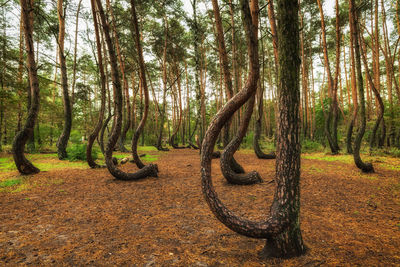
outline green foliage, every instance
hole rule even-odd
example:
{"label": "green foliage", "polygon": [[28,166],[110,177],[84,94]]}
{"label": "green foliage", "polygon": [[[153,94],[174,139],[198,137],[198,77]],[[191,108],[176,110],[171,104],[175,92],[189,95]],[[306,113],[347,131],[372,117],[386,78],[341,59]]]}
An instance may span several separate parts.
{"label": "green foliage", "polygon": [[242,141],[241,146],[241,148],[252,148],[253,146],[254,133],[253,131],[249,131],[245,136]]}
{"label": "green foliage", "polygon": [[80,144],[82,140],[82,134],[77,130],[72,130],[71,132],[69,141],[74,144]]}
{"label": "green foliage", "polygon": [[400,158],[400,149],[398,148],[392,148],[389,150],[389,154],[395,157]]}
{"label": "green foliage", "polygon": [[[68,159],[71,161],[76,161],[80,160],[85,161],[86,159],[86,150],[87,144],[73,144],[73,145],[68,148],[67,147]],[[98,150],[94,148],[92,150],[92,156],[95,161],[98,157]]]}
{"label": "green foliage", "polygon": [[0,188],[6,187],[10,187],[16,185],[18,185],[22,183],[22,180],[20,179],[8,179],[10,180],[5,180],[0,182]]}
{"label": "green foliage", "polygon": [[322,146],[319,142],[311,141],[313,140],[304,139],[302,143],[302,152],[314,152],[323,150]]}

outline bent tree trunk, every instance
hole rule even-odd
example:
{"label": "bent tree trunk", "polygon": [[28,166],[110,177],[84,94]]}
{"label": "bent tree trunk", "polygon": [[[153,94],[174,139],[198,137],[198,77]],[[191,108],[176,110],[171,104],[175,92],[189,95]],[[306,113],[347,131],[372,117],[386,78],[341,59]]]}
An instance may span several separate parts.
{"label": "bent tree trunk", "polygon": [[373,128],[370,141],[370,149],[372,150],[374,146],[375,148],[377,136],[377,132],[380,125],[382,123],[383,134],[386,135],[386,129],[384,119],[384,105],[382,99],[378,90],[370,74],[370,71],[368,66],[368,62],[366,56],[366,50],[364,38],[362,37],[360,32],[360,38],[362,53],[361,52],[363,62],[365,67],[366,76],[368,80],[372,90],[375,96],[379,106],[379,110],[378,114],[377,119]]}
{"label": "bent tree trunk", "polygon": [[220,164],[222,173],[228,182],[232,184],[245,185],[253,184],[262,182],[262,178],[260,176],[257,171],[252,171],[246,174],[242,173],[235,173],[230,166],[230,160],[233,156],[233,155],[239,147],[247,130],[252,114],[254,106],[255,99],[255,95],[253,94],[248,101],[247,107],[241,124],[238,133],[232,139],[226,147],[221,155]]}
{"label": "bent tree trunk", "polygon": [[33,17],[34,9],[30,0],[20,0],[22,12],[21,12],[23,23],[27,56],[27,63],[29,79],[31,91],[31,103],[27,118],[22,130],[18,132],[14,139],[12,149],[14,161],[18,170],[22,174],[31,174],[38,173],[40,170],[36,167],[25,157],[24,152],[26,142],[33,132],[39,109],[39,86],[37,74],[37,70],[34,53],[34,46],[32,37],[33,35]]}
{"label": "bent tree trunk", "polygon": [[103,61],[101,45],[100,37],[99,33],[97,17],[96,8],[94,0],[91,0],[91,6],[94,24],[96,41],[98,60],[98,66],[100,73],[101,95],[101,105],[99,114],[98,121],[95,128],[88,138],[88,142],[86,150],[86,156],[88,164],[91,168],[95,168],[104,167],[99,165],[93,160],[92,153],[92,148],[95,141],[102,127],[105,109],[106,95],[106,82],[104,70],[103,65]]}
{"label": "bent tree trunk", "polygon": [[[267,242],[264,252],[264,256],[281,257],[287,258],[301,255],[305,250],[301,236],[299,215],[300,209],[300,190],[299,186],[300,172],[300,134],[299,105],[300,101],[299,72],[300,67],[299,48],[298,0],[278,0],[278,18],[279,54],[279,82],[279,111],[277,133],[276,189],[273,203],[271,207],[269,216],[266,221],[256,222],[241,218],[236,215],[225,206],[217,196],[211,181],[211,157],[216,140],[224,124],[253,94],[258,76],[258,67],[257,22],[252,22],[248,1],[241,0],[244,21],[248,43],[250,63],[250,74],[245,87],[237,94],[219,111],[210,124],[202,144],[201,165],[202,190],[209,207],[219,220],[233,231],[246,236],[256,238],[266,238]],[[259,10],[254,8],[253,19]],[[256,6],[258,2],[254,0],[251,5]]]}
{"label": "bent tree trunk", "polygon": [[58,151],[57,149],[58,157],[61,160],[67,158],[67,152],[66,150],[72,126],[72,113],[71,106],[68,89],[67,70],[66,62],[66,58],[64,52],[65,28],[65,12],[63,6],[63,0],[58,0],[57,9],[58,16],[59,22],[59,36],[58,40],[60,64],[61,70],[61,77],[63,98],[64,114],[64,125],[63,130],[58,140],[57,145]]}
{"label": "bent tree trunk", "polygon": [[141,82],[144,93],[144,99],[145,103],[144,112],[143,116],[132,138],[132,148],[131,146],[133,158],[138,168],[142,169],[145,166],[141,160],[137,152],[137,146],[140,135],[143,130],[148,116],[149,102],[149,94],[146,77],[144,60],[143,57],[142,45],[141,45],[138,21],[135,8],[135,1],[131,0],[131,10],[132,22],[135,33],[132,32],[132,37],[136,39],[136,48],[138,55],[139,70]]}
{"label": "bent tree trunk", "polygon": [[107,118],[105,120],[102,126],[102,128],[100,134],[99,142],[100,144],[100,148],[101,150],[103,155],[105,154],[104,143],[104,134],[108,124],[111,119],[112,119],[113,115],[111,114],[109,114]]}
{"label": "bent tree trunk", "polygon": [[[216,37],[218,44],[218,51],[221,59],[225,90],[228,102],[233,96],[233,85],[232,76],[230,72],[229,64],[228,60],[228,56],[225,43],[222,23],[222,19],[220,13],[219,5],[217,0],[212,0],[213,7],[213,11],[216,25]],[[240,174],[245,173],[243,167],[237,162],[233,156],[236,149],[231,153],[226,154],[226,157],[222,158],[221,156],[221,164],[227,165],[229,163],[229,168],[234,172]],[[224,126],[223,137],[223,144],[224,148],[228,145],[230,138],[230,127],[232,123],[232,119],[229,119]],[[233,60],[234,67],[236,68],[235,61],[235,55],[233,55],[234,59]],[[231,16],[232,27],[234,27],[233,17]],[[235,45],[234,41],[234,35],[233,38],[233,45]]]}
{"label": "bent tree trunk", "polygon": [[350,23],[352,24],[353,32],[353,37],[356,63],[357,81],[358,94],[360,99],[360,117],[361,124],[358,131],[354,144],[353,155],[356,166],[364,172],[372,172],[374,171],[373,167],[371,163],[364,163],[360,156],[360,150],[362,139],[364,135],[366,126],[365,101],[364,95],[363,80],[361,69],[361,61],[359,39],[359,31],[358,14],[356,13],[355,0],[350,0],[350,11],[352,15]]}
{"label": "bent tree trunk", "polygon": [[265,154],[262,150],[259,144],[259,141],[261,133],[261,129],[263,110],[263,89],[260,85],[259,89],[257,103],[258,101],[258,114],[257,118],[255,122],[254,132],[253,143],[253,147],[257,158],[262,159],[275,159],[276,157],[275,153],[273,152],[269,154]]}
{"label": "bent tree trunk", "polygon": [[100,16],[108,50],[110,59],[111,67],[111,72],[112,80],[114,88],[114,92],[115,122],[114,128],[108,141],[105,153],[105,158],[107,167],[109,171],[116,179],[125,180],[136,180],[151,176],[152,177],[157,177],[158,169],[157,165],[150,164],[141,169],[134,173],[128,173],[124,172],[117,168],[113,161],[112,156],[113,151],[116,144],[121,133],[122,123],[122,89],[119,75],[118,70],[117,59],[110,35],[110,31],[108,23],[100,0],[96,0],[97,5]]}

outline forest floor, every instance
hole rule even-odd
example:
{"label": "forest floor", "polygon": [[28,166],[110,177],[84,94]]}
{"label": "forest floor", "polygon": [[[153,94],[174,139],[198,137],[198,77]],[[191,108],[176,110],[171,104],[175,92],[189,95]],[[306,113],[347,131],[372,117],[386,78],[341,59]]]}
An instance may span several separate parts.
{"label": "forest floor", "polygon": [[[376,173],[363,175],[354,165],[351,156],[343,155],[334,156],[317,153],[302,154],[301,194],[301,224],[304,241],[308,249],[305,255],[292,259],[260,259],[258,253],[263,247],[265,241],[243,237],[231,231],[221,224],[210,211],[201,193],[198,151],[183,149],[166,152],[144,151],[159,167],[159,177],[130,182],[115,180],[106,169],[89,169],[85,162],[58,161],[54,155],[34,155],[32,160],[44,170],[36,175],[22,177],[15,171],[9,169],[10,155],[0,155],[0,265],[93,265],[97,266],[116,265],[161,266],[262,266],[269,265],[290,266],[351,265],[368,266],[400,266],[400,159],[385,157],[368,158],[374,163]],[[239,151],[235,157],[248,170],[258,170],[266,182],[249,186],[231,186],[223,179],[219,167],[219,160],[213,160],[213,181],[219,196],[227,206],[238,214],[254,220],[261,220],[265,218],[273,197],[274,183],[268,183],[274,176],[275,160],[258,160],[252,151]],[[136,166],[128,162],[122,169],[132,171],[136,170]]]}

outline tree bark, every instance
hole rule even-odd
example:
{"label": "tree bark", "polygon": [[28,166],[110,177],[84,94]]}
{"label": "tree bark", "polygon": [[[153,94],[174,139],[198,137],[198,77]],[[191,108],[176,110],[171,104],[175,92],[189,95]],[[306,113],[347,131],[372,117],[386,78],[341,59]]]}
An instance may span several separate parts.
{"label": "tree bark", "polygon": [[137,167],[141,169],[145,167],[139,156],[137,152],[137,145],[140,135],[143,130],[148,116],[149,102],[149,94],[146,77],[145,66],[143,55],[142,47],[140,39],[140,35],[137,16],[135,6],[135,1],[131,0],[131,10],[132,22],[134,30],[134,34],[132,31],[132,38],[136,40],[136,48],[138,55],[139,71],[140,75],[140,79],[144,94],[144,103],[145,101],[144,109],[144,113],[142,119],[139,124],[132,138],[132,148],[131,146],[133,158],[137,166]]}
{"label": "tree bark", "polygon": [[373,80],[370,74],[370,70],[368,66],[368,63],[366,55],[366,47],[364,39],[360,33],[361,50],[361,54],[365,69],[366,76],[369,83],[373,92],[374,93],[379,106],[379,110],[377,115],[377,119],[373,128],[370,141],[370,149],[374,149],[372,148],[375,147],[377,138],[377,132],[380,125],[382,123],[383,130],[384,128],[385,130],[384,117],[383,119],[384,113],[384,105],[382,99],[378,90],[376,87],[375,81],[377,81],[377,79]]}
{"label": "tree bark", "polygon": [[262,150],[260,146],[259,141],[261,133],[262,120],[263,110],[263,87],[262,89],[260,85],[259,89],[257,102],[258,102],[258,106],[257,111],[258,111],[258,115],[255,122],[254,132],[253,143],[253,147],[257,158],[262,159],[275,159],[276,157],[275,153],[273,152],[269,154],[265,154]]}
{"label": "tree bark", "polygon": [[31,103],[26,121],[21,131],[17,133],[14,139],[12,150],[14,161],[18,170],[22,174],[31,174],[38,173],[40,170],[36,167],[25,157],[24,153],[25,145],[29,137],[34,131],[35,122],[37,118],[39,110],[39,86],[37,74],[37,69],[35,59],[33,39],[33,15],[34,13],[33,0],[22,0],[20,1],[22,12],[21,12],[23,23],[27,56],[27,63],[31,95],[32,95]]}
{"label": "tree bark", "polygon": [[72,87],[71,98],[71,106],[73,107],[75,99],[75,94],[76,76],[76,67],[77,49],[78,35],[79,17],[82,0],[79,0],[77,10],[76,16],[75,33],[74,50],[73,69]]}
{"label": "tree bark", "polygon": [[163,148],[162,145],[162,141],[163,131],[165,119],[166,104],[167,86],[167,61],[166,57],[167,55],[168,33],[168,21],[167,17],[164,17],[165,27],[165,36],[163,54],[162,66],[163,72],[163,78],[162,76],[163,84],[163,98],[162,111],[160,115],[160,125],[158,137],[156,146],[159,151],[168,151],[168,148]]}
{"label": "tree bark", "polygon": [[[338,154],[339,148],[337,141],[337,125],[335,129],[335,124],[337,124],[337,100],[336,94],[337,90],[337,78],[333,79],[330,66],[327,45],[326,38],[326,34],[324,14],[321,2],[321,0],[317,0],[321,18],[322,43],[323,49],[324,59],[324,63],[327,75],[328,81],[328,94],[331,101],[329,110],[327,115],[325,119],[324,129],[326,137],[328,140],[331,151],[334,154]],[[336,38],[338,38],[339,27],[338,16],[337,14],[336,31]],[[336,51],[340,50],[340,43],[338,39],[337,40]],[[333,117],[333,134],[331,131],[331,125],[332,115]],[[338,65],[336,65],[336,70],[338,69]],[[339,57],[338,53],[336,56]],[[338,75],[338,72],[335,74]],[[338,9],[337,12],[338,15]]]}
{"label": "tree bark", "polygon": [[[100,74],[101,98],[101,105],[98,120],[96,125],[93,131],[89,136],[87,145],[86,150],[86,156],[88,164],[91,168],[97,168],[104,167],[97,164],[94,160],[92,156],[92,147],[102,127],[104,116],[105,111],[106,93],[106,80],[104,71],[101,44],[100,36],[98,26],[97,16],[96,9],[96,5],[94,0],[91,0],[91,6],[94,25],[96,42],[98,62],[98,67]],[[104,144],[102,138],[101,139],[101,144]]]}
{"label": "tree bark", "polygon": [[354,46],[356,66],[357,78],[357,83],[358,93],[360,100],[360,118],[361,124],[358,131],[354,144],[353,155],[356,166],[364,172],[372,172],[374,171],[373,167],[371,163],[364,163],[360,156],[360,150],[362,139],[364,135],[366,126],[365,101],[364,94],[363,79],[361,69],[361,61],[359,39],[359,31],[358,14],[356,13],[355,0],[349,0],[349,6],[351,14],[350,21],[353,31],[352,31]]}
{"label": "tree bark", "polygon": [[112,82],[113,80],[114,92],[115,120],[115,126],[109,139],[107,145],[105,155],[105,159],[107,167],[109,171],[116,179],[125,180],[136,180],[141,179],[147,177],[157,177],[158,169],[157,165],[150,164],[141,169],[134,173],[128,173],[124,172],[117,168],[113,161],[112,154],[115,146],[121,133],[122,123],[122,91],[120,79],[118,71],[118,66],[116,54],[114,49],[110,35],[110,31],[108,23],[100,0],[96,0],[97,6],[98,7],[104,33],[108,49],[111,66]]}
{"label": "tree bark", "polygon": [[[218,47],[218,51],[220,56],[224,78],[224,82],[226,95],[228,102],[233,96],[233,85],[232,78],[229,67],[229,63],[225,44],[224,35],[218,2],[217,0],[212,0],[214,15],[216,26],[216,31]],[[245,172],[243,168],[234,158],[234,154],[238,147],[231,153],[225,153],[225,157],[221,157],[221,166],[223,165],[232,170],[236,173],[241,174]],[[223,139],[223,145],[225,149],[228,144],[230,137],[230,128],[232,120],[231,118],[224,126]],[[231,23],[234,23],[233,14],[233,9],[232,4],[230,1]],[[234,53],[234,65],[236,69],[237,67],[235,57],[236,55]],[[234,82],[238,85],[238,80]],[[238,79],[240,77],[235,77]]]}
{"label": "tree bark", "polygon": [[63,7],[63,0],[58,0],[57,9],[59,24],[59,33],[58,40],[59,56],[61,71],[61,78],[63,99],[64,113],[64,125],[63,130],[58,140],[57,145],[58,150],[57,151],[59,160],[67,159],[67,152],[66,150],[68,143],[72,126],[72,112],[70,99],[68,89],[68,82],[67,73],[66,58],[64,52],[65,28],[65,11]]}
{"label": "tree bark", "polygon": [[219,133],[226,122],[255,92],[259,75],[257,23],[251,20],[255,13],[250,14],[250,9],[247,1],[242,0],[241,3],[247,39],[250,63],[250,70],[248,79],[244,88],[229,101],[225,105],[217,114],[212,121],[206,133],[204,142],[202,143],[201,166],[202,190],[209,207],[217,218],[230,229],[245,236],[256,238],[267,238],[267,244],[264,251],[264,256],[279,257],[294,257],[305,252],[300,230],[299,218],[300,206],[299,189],[300,167],[300,152],[299,133],[300,129],[298,108],[300,95],[299,84],[299,69],[300,65],[299,48],[298,0],[279,0],[278,5],[278,19],[279,49],[280,55],[285,55],[279,57],[279,104],[278,143],[276,173],[277,188],[268,219],[261,222],[254,222],[238,217],[223,204],[218,197],[213,187],[211,179],[211,157],[215,143]]}

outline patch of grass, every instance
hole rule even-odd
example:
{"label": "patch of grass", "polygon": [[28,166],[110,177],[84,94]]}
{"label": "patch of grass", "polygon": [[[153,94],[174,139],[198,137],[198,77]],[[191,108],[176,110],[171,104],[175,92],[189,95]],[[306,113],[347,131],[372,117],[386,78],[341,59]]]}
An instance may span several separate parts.
{"label": "patch of grass", "polygon": [[10,187],[21,184],[22,183],[22,179],[10,179],[6,180],[0,182],[0,187],[2,188],[6,187]]}
{"label": "patch of grass", "polygon": [[141,158],[141,159],[146,162],[154,162],[154,161],[158,160],[159,155],[153,155],[145,154],[147,155]]}
{"label": "patch of grass", "polygon": [[138,146],[138,151],[157,151],[157,148],[153,146]]}
{"label": "patch of grass", "polygon": [[353,162],[353,158],[352,155],[327,155],[323,153],[314,153],[312,154],[304,154],[301,156],[305,159],[311,159],[325,161],[332,162],[337,161],[345,163],[351,163]]}
{"label": "patch of grass", "polygon": [[313,166],[310,167],[306,169],[311,172],[323,173],[324,171],[323,169]]}
{"label": "patch of grass", "polygon": [[75,169],[85,169],[89,168],[87,162],[85,161],[78,161],[72,162],[60,161],[55,163],[53,162],[43,162],[35,163],[35,167],[36,166],[42,171],[48,171],[56,169],[69,169],[67,168]]}

